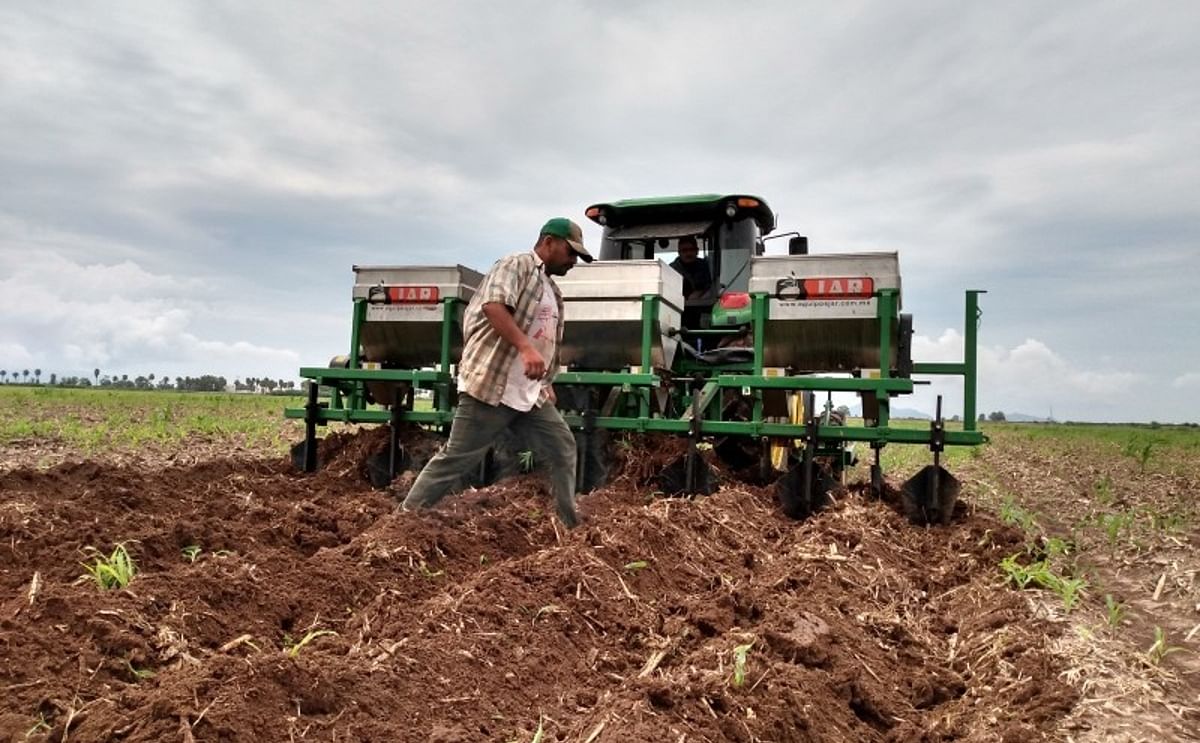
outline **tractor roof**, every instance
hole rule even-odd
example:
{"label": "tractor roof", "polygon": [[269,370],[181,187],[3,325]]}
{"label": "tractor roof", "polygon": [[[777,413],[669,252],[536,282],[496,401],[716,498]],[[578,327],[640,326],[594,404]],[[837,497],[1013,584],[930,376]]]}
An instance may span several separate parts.
{"label": "tractor roof", "polygon": [[680,222],[723,217],[727,206],[733,202],[744,215],[753,217],[763,234],[771,232],[775,226],[775,216],[764,200],[757,196],[741,194],[697,194],[691,195],[629,199],[591,205],[585,211],[586,215],[595,222],[613,227],[662,222]]}

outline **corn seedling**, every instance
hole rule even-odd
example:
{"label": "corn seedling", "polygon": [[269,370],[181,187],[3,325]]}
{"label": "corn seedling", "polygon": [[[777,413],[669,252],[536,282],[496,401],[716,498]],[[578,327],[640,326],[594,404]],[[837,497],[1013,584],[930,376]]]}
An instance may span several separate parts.
{"label": "corn seedling", "polygon": [[202,551],[202,548],[198,545],[193,544],[182,548],[181,553],[184,559],[193,564],[198,558]]}
{"label": "corn seedling", "polygon": [[1115,600],[1111,594],[1106,594],[1105,599],[1107,618],[1107,622],[1110,627],[1115,627],[1119,626],[1123,619],[1126,610],[1124,604]]}
{"label": "corn seedling", "polygon": [[133,678],[138,681],[154,677],[155,676],[155,672],[149,669],[139,669],[134,666],[131,661],[127,661],[126,664]]}
{"label": "corn seedling", "polygon": [[307,632],[299,641],[295,641],[290,635],[284,635],[284,647],[290,657],[296,657],[304,647],[317,638],[326,635],[336,635],[336,631],[320,629],[312,629]]}
{"label": "corn seedling", "polygon": [[94,548],[89,547],[84,550],[93,556],[92,564],[82,563],[87,572],[85,578],[90,576],[101,590],[110,590],[116,588],[125,588],[133,578],[137,571],[136,565],[123,543],[118,543],[110,555],[106,556]]}
{"label": "corn seedling", "polygon": [[753,639],[751,642],[736,646],[733,650],[733,671],[731,683],[734,688],[740,688],[744,685],[746,676],[746,670],[748,655],[754,643]]}
{"label": "corn seedling", "polygon": [[554,604],[549,604],[539,608],[535,613],[532,621],[535,623],[543,614],[562,614],[567,612],[559,606]]}
{"label": "corn seedling", "polygon": [[1145,472],[1152,453],[1152,442],[1148,442],[1139,450],[1137,458],[1139,463],[1139,469],[1141,473]]}
{"label": "corn seedling", "polygon": [[1054,585],[1048,587],[1055,591],[1063,602],[1064,608],[1068,612],[1075,608],[1081,599],[1088,584],[1086,580],[1079,578],[1067,578],[1054,576]]}
{"label": "corn seedling", "polygon": [[519,466],[521,472],[526,473],[532,472],[535,465],[534,453],[530,450],[525,450],[518,452],[517,457]]}
{"label": "corn seedling", "polygon": [[1138,462],[1140,472],[1144,474],[1148,463],[1152,456],[1154,445],[1154,441],[1150,440],[1144,442],[1135,436],[1131,438],[1126,442],[1123,453]]}
{"label": "corn seedling", "polygon": [[1123,530],[1128,530],[1133,523],[1134,517],[1133,513],[1126,512],[1117,514],[1111,513],[1105,513],[1100,515],[1098,519],[1099,523],[1105,534],[1110,547],[1115,547],[1119,541]]}
{"label": "corn seedling", "polygon": [[[1018,561],[1022,553],[1016,553],[1002,559],[1000,563],[1000,568],[1005,574],[1009,582],[1013,583],[1015,587],[1022,590],[1026,588],[1032,583],[1035,566],[1025,566]],[[1034,564],[1044,567],[1044,561]]]}
{"label": "corn seedling", "polygon": [[623,566],[623,569],[627,571],[638,571],[649,567],[649,563],[643,560],[639,560],[628,563]]}
{"label": "corn seedling", "polygon": [[1151,664],[1157,666],[1167,655],[1182,650],[1183,648],[1169,644],[1166,633],[1161,627],[1156,626],[1154,631],[1155,637],[1153,644],[1150,646],[1147,652],[1148,659]]}
{"label": "corn seedling", "polygon": [[51,726],[46,719],[44,713],[39,713],[37,719],[29,730],[25,734],[24,738],[29,738],[40,733],[51,731]]}
{"label": "corn seedling", "polygon": [[1173,510],[1168,512],[1164,512],[1153,509],[1148,509],[1147,513],[1153,529],[1161,531],[1177,531],[1188,523],[1188,515],[1178,510]]}
{"label": "corn seedling", "polygon": [[1051,537],[1043,539],[1045,553],[1051,558],[1069,555],[1073,550],[1073,544],[1068,540],[1057,537]]}
{"label": "corn seedling", "polygon": [[1014,498],[1009,494],[1001,504],[999,514],[1001,519],[1005,524],[1018,526],[1026,532],[1033,531],[1037,525],[1034,515],[1016,503]]}
{"label": "corn seedling", "polygon": [[1110,476],[1106,474],[1102,479],[1098,481],[1094,487],[1094,492],[1097,502],[1105,506],[1111,505],[1115,499],[1112,486],[1112,481]]}
{"label": "corn seedling", "polygon": [[421,560],[418,567],[424,578],[433,579],[442,576],[445,571],[443,570],[431,570],[425,562],[424,560]]}
{"label": "corn seedling", "polygon": [[540,716],[538,726],[530,743],[541,743],[544,735],[544,726],[543,728],[544,719]]}
{"label": "corn seedling", "polygon": [[1086,579],[1061,576],[1055,573],[1047,560],[1039,560],[1024,566],[1019,560],[1023,553],[1015,553],[1001,560],[1000,567],[1005,574],[1007,581],[1012,583],[1018,589],[1023,590],[1032,586],[1055,592],[1063,602],[1065,610],[1069,612],[1077,606],[1088,585]]}

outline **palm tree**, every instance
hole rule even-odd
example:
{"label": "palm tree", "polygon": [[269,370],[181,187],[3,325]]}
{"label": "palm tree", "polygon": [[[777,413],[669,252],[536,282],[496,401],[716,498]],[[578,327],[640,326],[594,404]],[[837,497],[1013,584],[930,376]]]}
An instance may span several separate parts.
{"label": "palm tree", "polygon": [[40,383],[40,376],[41,372],[40,368],[34,370],[35,379],[35,383],[41,384]]}
{"label": "palm tree", "polygon": [[23,379],[23,381],[27,382],[28,377],[30,373],[28,369],[26,369],[22,371]]}
{"label": "palm tree", "polygon": [[51,373],[49,382],[51,386],[55,385],[56,383],[56,375],[55,373]]}
{"label": "palm tree", "polygon": [[6,378],[8,374],[7,370],[0,370],[0,383],[6,383]]}
{"label": "palm tree", "polygon": [[95,380],[96,385],[97,384],[99,383],[100,369],[96,367],[93,371],[93,375]]}

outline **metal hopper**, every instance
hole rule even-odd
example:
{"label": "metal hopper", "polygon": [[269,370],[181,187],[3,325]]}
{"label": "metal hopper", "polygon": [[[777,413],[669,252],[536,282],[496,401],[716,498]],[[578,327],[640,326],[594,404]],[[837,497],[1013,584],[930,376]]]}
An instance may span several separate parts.
{"label": "metal hopper", "polygon": [[[625,260],[621,261],[600,261],[576,266],[565,276],[555,279],[564,296],[565,310],[564,344],[560,354],[562,363],[577,369],[613,370],[643,364],[643,342],[649,343],[651,364],[661,368],[671,368],[679,342],[670,332],[679,328],[683,303],[682,276],[659,260]],[[646,297],[658,297],[657,312],[652,314],[648,327],[643,327]]]}

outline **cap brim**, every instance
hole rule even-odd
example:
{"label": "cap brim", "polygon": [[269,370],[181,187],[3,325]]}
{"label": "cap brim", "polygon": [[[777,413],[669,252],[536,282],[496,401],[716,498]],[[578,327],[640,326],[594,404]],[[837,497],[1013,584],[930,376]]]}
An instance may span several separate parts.
{"label": "cap brim", "polygon": [[594,260],[593,256],[586,250],[581,242],[576,241],[564,238],[573,251],[583,260],[589,263]]}

